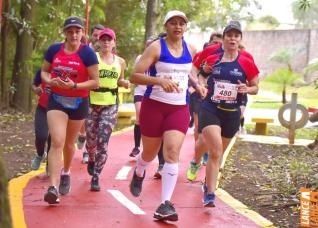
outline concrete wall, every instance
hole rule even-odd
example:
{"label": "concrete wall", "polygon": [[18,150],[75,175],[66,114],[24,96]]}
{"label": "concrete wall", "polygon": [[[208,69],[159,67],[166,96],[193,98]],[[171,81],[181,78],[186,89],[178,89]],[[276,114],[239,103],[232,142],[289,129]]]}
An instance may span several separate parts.
{"label": "concrete wall", "polygon": [[[261,71],[261,75],[265,75],[280,67],[284,67],[284,64],[277,63],[270,60],[270,57],[277,51],[282,48],[300,48],[301,52],[292,60],[292,68],[297,71],[301,71],[311,59],[318,57],[318,29],[314,30],[283,30],[261,31],[244,31],[242,44],[247,48],[245,49],[253,55],[256,63]],[[209,37],[209,34],[195,32],[187,33],[186,39],[191,43],[197,46],[198,49],[202,49],[203,42],[207,41],[206,37]]]}
{"label": "concrete wall", "polygon": [[271,72],[275,69],[279,67],[284,67],[284,64],[277,63],[270,60],[270,57],[276,52],[282,48],[300,48],[300,53],[293,58],[292,64],[292,68],[297,71],[301,71],[307,64],[312,58],[318,57],[318,30],[275,30],[273,31],[248,31],[244,32],[243,37],[243,43],[246,48],[254,57],[257,64],[261,70],[263,76]]}

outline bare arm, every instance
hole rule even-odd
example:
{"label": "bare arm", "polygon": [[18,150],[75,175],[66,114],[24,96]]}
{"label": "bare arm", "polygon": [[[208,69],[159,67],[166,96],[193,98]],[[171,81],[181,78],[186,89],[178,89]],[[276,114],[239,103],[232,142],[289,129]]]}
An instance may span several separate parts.
{"label": "bare arm", "polygon": [[130,83],[128,79],[127,81],[124,77],[124,73],[126,68],[126,63],[124,59],[120,58],[121,73],[118,79],[117,84],[118,86],[123,87],[127,89],[130,87]]}
{"label": "bare arm", "polygon": [[158,60],[160,55],[160,42],[158,41],[153,42],[149,47],[148,46],[138,62],[136,64],[134,68],[133,72],[130,77],[130,82],[135,84],[146,85],[159,85],[163,88],[165,92],[171,92],[178,91],[178,85],[170,79],[169,78],[157,77],[151,77],[147,75],[145,75],[145,72],[149,69],[151,65],[155,64]]}
{"label": "bare arm", "polygon": [[255,95],[257,94],[259,89],[258,84],[259,84],[259,80],[258,76],[256,77],[255,77],[250,81],[248,82],[247,91],[248,94]]}
{"label": "bare arm", "polygon": [[95,64],[91,66],[87,67],[88,74],[90,79],[84,82],[78,83],[73,82],[72,80],[68,78],[68,80],[64,81],[59,78],[51,78],[50,71],[51,64],[45,60],[44,61],[41,70],[41,77],[44,82],[49,85],[64,89],[74,89],[72,88],[81,89],[93,89],[98,88],[99,84],[99,79],[98,64]]}
{"label": "bare arm", "polygon": [[251,95],[256,95],[258,92],[258,87],[259,79],[258,77],[254,77],[253,79],[247,82],[247,84],[243,83],[242,82],[238,80],[238,92],[241,93],[247,93]]}

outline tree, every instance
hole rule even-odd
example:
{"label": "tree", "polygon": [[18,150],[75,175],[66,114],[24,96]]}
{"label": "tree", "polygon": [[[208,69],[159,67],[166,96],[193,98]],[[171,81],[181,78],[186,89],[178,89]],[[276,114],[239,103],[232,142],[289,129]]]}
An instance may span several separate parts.
{"label": "tree", "polygon": [[33,48],[33,39],[31,35],[31,29],[32,21],[34,14],[35,10],[36,0],[23,0],[22,3],[20,12],[21,18],[21,22],[17,35],[17,40],[16,45],[17,47],[14,61],[13,76],[12,76],[15,89],[13,97],[12,106],[20,110],[30,112],[32,107],[31,104],[31,77],[33,74],[31,60]]}
{"label": "tree", "polygon": [[318,0],[312,0],[310,1],[302,0],[300,1],[294,1],[292,5],[293,15],[297,22],[297,27],[300,28],[307,28],[309,29],[318,26]]}
{"label": "tree", "polygon": [[258,19],[253,21],[247,25],[247,29],[252,30],[272,30],[278,27],[280,23],[279,22],[276,18],[270,15],[268,15],[266,16],[261,17]]}
{"label": "tree", "polygon": [[292,61],[294,57],[302,52],[304,50],[300,47],[296,47],[292,48],[281,48],[270,57],[270,60],[274,61],[281,64],[285,65],[287,68],[285,68],[279,69],[272,74],[274,75],[268,78],[272,78],[275,82],[282,84],[282,103],[286,103],[287,99],[286,98],[286,87],[295,81],[298,77],[298,75],[294,73],[292,66]]}
{"label": "tree", "polygon": [[[9,85],[8,80],[9,82],[8,74],[9,76],[8,69],[8,54],[7,56],[8,51],[9,25],[7,17],[3,17],[2,21],[1,36],[1,75],[0,88],[1,88],[0,92],[1,102],[0,102],[4,107],[8,107],[9,105]],[[5,0],[4,3],[4,14],[8,14],[9,12],[10,5],[9,0]]]}
{"label": "tree", "polygon": [[145,24],[145,41],[156,33],[156,29],[158,24],[158,20],[160,15],[158,7],[159,5],[159,0],[148,0],[147,5],[146,17]]}

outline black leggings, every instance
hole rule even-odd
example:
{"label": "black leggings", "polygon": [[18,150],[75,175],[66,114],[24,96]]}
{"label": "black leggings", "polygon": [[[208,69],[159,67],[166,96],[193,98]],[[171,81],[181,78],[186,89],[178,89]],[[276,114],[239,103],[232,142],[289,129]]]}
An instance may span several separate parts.
{"label": "black leggings", "polygon": [[34,122],[35,132],[35,145],[38,156],[40,156],[42,157],[44,153],[46,141],[47,143],[47,152],[49,151],[50,147],[51,141],[48,130],[47,115],[47,110],[39,105],[38,105],[35,112],[35,118]]}

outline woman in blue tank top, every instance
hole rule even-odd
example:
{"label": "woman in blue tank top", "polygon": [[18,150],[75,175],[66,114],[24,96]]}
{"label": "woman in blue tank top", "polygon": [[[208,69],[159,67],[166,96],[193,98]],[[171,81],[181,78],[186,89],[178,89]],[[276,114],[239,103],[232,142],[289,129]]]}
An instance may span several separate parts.
{"label": "woman in blue tank top", "polygon": [[[167,13],[164,22],[164,26],[167,33],[166,37],[152,43],[145,51],[136,65],[130,79],[133,84],[148,85],[142,102],[140,114],[140,125],[142,137],[143,149],[142,153],[138,157],[135,171],[130,186],[131,193],[136,197],[140,195],[142,188],[142,183],[145,176],[145,169],[156,156],[159,150],[162,140],[164,141],[163,151],[165,162],[162,172],[162,197],[161,202],[153,217],[160,220],[178,221],[178,216],[170,200],[176,184],[178,173],[178,166],[179,154],[189,123],[188,96],[187,98],[188,82],[188,76],[190,72],[192,61],[192,57],[195,53],[195,49],[186,43],[183,38],[187,23],[187,18],[183,12],[174,10]],[[150,76],[144,74],[150,67]]]}

